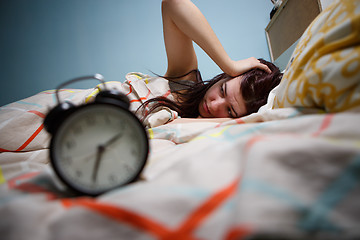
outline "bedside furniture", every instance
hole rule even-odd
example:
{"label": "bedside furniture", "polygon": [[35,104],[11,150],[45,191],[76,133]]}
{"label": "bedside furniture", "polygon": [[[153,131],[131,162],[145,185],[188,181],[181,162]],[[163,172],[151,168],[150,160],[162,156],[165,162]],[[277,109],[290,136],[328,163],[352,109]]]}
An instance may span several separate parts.
{"label": "bedside furniture", "polygon": [[317,16],[321,12],[323,8],[330,4],[331,0],[322,1],[318,0],[283,0],[282,4],[279,7],[270,21],[265,30],[271,59],[271,61],[278,65],[281,70],[284,70],[299,39],[309,25]]}

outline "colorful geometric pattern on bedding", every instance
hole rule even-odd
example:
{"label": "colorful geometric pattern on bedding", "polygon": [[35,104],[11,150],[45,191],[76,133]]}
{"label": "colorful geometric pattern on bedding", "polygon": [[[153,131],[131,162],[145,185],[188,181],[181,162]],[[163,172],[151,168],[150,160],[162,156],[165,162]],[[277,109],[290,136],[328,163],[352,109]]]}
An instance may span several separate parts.
{"label": "colorful geometric pattern on bedding", "polygon": [[[270,109],[263,108],[260,112],[220,124],[212,123],[161,124],[172,119],[176,115],[166,109],[149,121],[150,152],[149,161],[139,181],[96,197],[78,196],[70,192],[60,183],[49,165],[48,148],[49,136],[42,127],[43,118],[50,107],[56,104],[54,92],[47,91],[0,108],[0,235],[2,239],[12,240],[31,239],[43,240],[78,239],[215,239],[283,239],[296,240],[303,239],[330,240],[360,239],[360,146],[359,109],[334,113],[325,112],[343,108],[356,94],[349,91],[341,92],[351,94],[337,105],[326,104],[320,108],[321,99],[315,99],[318,95],[310,95],[317,104],[302,104],[298,107],[287,107],[285,97],[291,97],[294,82],[288,79],[294,73],[289,71],[281,84],[275,102],[283,104],[282,108]],[[139,103],[152,95],[168,95],[168,88],[157,89],[158,84],[141,73],[130,73],[125,83],[112,83],[108,86],[119,89],[129,96],[133,103]],[[61,99],[71,99],[76,105],[92,99],[97,90],[70,90],[61,91]],[[299,70],[296,58],[293,63],[297,78],[307,73]],[[332,9],[340,9],[341,2],[346,5],[360,2],[346,0],[333,5]],[[324,15],[328,15],[332,10],[325,10]],[[357,15],[360,8],[355,7]]]}
{"label": "colorful geometric pattern on bedding", "polygon": [[275,95],[274,108],[279,108],[293,106],[299,106],[317,108],[330,112],[339,112],[360,106],[360,0],[337,0],[320,14],[305,31],[294,51],[281,83],[274,92]]}
{"label": "colorful geometric pattern on bedding", "polygon": [[[0,233],[9,239],[23,239],[27,237],[34,239],[76,239],[120,238],[131,239],[244,239],[250,237],[267,237],[291,239],[318,237],[317,239],[343,239],[338,237],[360,236],[357,226],[360,222],[359,206],[360,132],[357,121],[359,113],[320,114],[315,112],[304,114],[309,109],[294,109],[289,108],[268,111],[219,125],[210,122],[199,130],[200,124],[185,124],[165,125],[150,129],[152,149],[148,165],[143,174],[143,180],[123,188],[115,190],[95,198],[76,196],[65,190],[57,181],[50,167],[44,163],[42,169],[28,169],[12,178],[4,180],[0,187],[0,214],[8,217],[0,223]],[[0,161],[5,168],[17,153],[12,153]],[[169,142],[166,148],[159,149],[159,144]],[[42,159],[34,158],[35,162]]]}

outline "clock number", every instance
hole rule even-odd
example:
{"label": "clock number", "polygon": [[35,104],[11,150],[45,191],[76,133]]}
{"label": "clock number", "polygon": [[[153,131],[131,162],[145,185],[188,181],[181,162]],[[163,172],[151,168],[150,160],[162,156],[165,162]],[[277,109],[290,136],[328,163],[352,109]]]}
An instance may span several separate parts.
{"label": "clock number", "polygon": [[124,167],[126,170],[126,171],[131,173],[134,169],[132,167],[127,164],[125,164]]}
{"label": "clock number", "polygon": [[83,175],[82,171],[78,170],[76,170],[75,175],[76,173],[76,177],[81,178]]}
{"label": "clock number", "polygon": [[95,116],[88,116],[86,119],[86,123],[90,126],[94,125],[96,122]]}
{"label": "clock number", "polygon": [[136,157],[138,155],[138,151],[136,149],[132,149],[131,152],[132,155]]}
{"label": "clock number", "polygon": [[64,162],[64,164],[71,165],[73,161],[73,159],[69,156],[67,156],[63,158]]}
{"label": "clock number", "polygon": [[111,122],[111,119],[107,113],[104,117],[105,121],[107,124],[111,124],[112,120]]}
{"label": "clock number", "polygon": [[116,177],[114,174],[111,174],[109,177],[109,182],[114,183],[116,183],[117,178]]}
{"label": "clock number", "polygon": [[75,128],[74,126],[73,133],[76,135],[78,135],[82,133],[83,131],[82,127],[80,126],[76,126]]}
{"label": "clock number", "polygon": [[76,142],[75,141],[70,139],[71,140],[66,141],[66,143],[65,144],[67,149],[69,150],[75,147],[76,147]]}
{"label": "clock number", "polygon": [[124,131],[126,126],[126,125],[125,121],[120,119],[117,123],[116,123],[119,128],[119,131]]}

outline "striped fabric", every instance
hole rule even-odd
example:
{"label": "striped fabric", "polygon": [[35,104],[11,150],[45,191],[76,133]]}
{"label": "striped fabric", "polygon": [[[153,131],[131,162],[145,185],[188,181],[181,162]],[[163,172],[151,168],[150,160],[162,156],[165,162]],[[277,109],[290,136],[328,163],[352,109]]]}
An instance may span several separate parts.
{"label": "striped fabric", "polygon": [[[75,196],[66,191],[54,174],[48,163],[48,149],[49,137],[43,129],[42,122],[48,108],[55,103],[52,91],[47,91],[0,108],[1,127],[0,132],[0,217],[0,232],[4,239],[201,239],[245,239],[250,236],[266,236],[285,237],[289,239],[308,238],[315,233],[328,239],[354,235],[359,237],[360,215],[358,211],[360,200],[360,129],[358,125],[360,113],[355,111],[332,114],[327,114],[317,109],[295,108],[270,109],[239,119],[220,124],[210,122],[184,124],[164,125],[148,129],[151,146],[149,161],[142,175],[142,180],[125,187],[94,198]],[[62,97],[80,104],[93,92],[89,90],[63,90]]]}
{"label": "striped fabric", "polygon": [[[43,130],[43,119],[49,108],[57,104],[53,91],[47,91],[0,108],[0,239],[87,239],[226,239],[327,239],[360,239],[360,109],[356,107],[334,113],[321,107],[311,106],[283,106],[273,109],[270,105],[249,116],[218,124],[211,122],[161,125],[178,116],[165,108],[154,115],[147,128],[150,140],[149,161],[139,181],[96,197],[77,196],[67,191],[57,178],[49,165],[48,151],[49,135]],[[124,83],[112,82],[108,86],[121,90],[130,97],[133,111],[147,98],[160,95],[172,97],[165,81],[139,73],[129,73]],[[66,99],[78,104],[89,101],[99,92],[99,88],[86,90],[66,89],[61,92],[61,99]],[[278,102],[283,97],[273,92]]]}

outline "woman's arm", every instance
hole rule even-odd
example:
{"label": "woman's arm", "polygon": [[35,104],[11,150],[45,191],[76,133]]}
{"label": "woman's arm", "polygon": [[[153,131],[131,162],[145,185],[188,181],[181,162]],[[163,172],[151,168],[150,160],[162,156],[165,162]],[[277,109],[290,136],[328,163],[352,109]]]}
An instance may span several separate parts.
{"label": "woman's arm", "polygon": [[196,6],[189,0],[162,0],[162,7],[163,22],[164,34],[164,38],[168,61],[168,68],[165,76],[177,76],[182,75],[192,70],[197,68],[197,60],[192,41],[198,44],[219,67],[226,73],[231,76],[237,76],[253,68],[258,68],[271,72],[266,65],[262,64],[255,58],[251,58],[234,62],[228,55],[204,16]]}
{"label": "woman's arm", "polygon": [[[169,0],[162,0],[162,10],[163,28],[164,40],[168,62],[167,71],[165,75],[167,77],[174,77],[183,75],[193,70],[198,68],[196,54],[193,45],[191,36],[186,35],[183,30],[178,27],[179,23],[177,22],[183,22],[182,18],[190,17],[186,15],[178,17],[175,19],[173,19],[174,12],[179,15],[183,15],[182,11],[179,11],[177,5],[183,5],[183,3]],[[187,1],[186,5],[190,5]]]}

